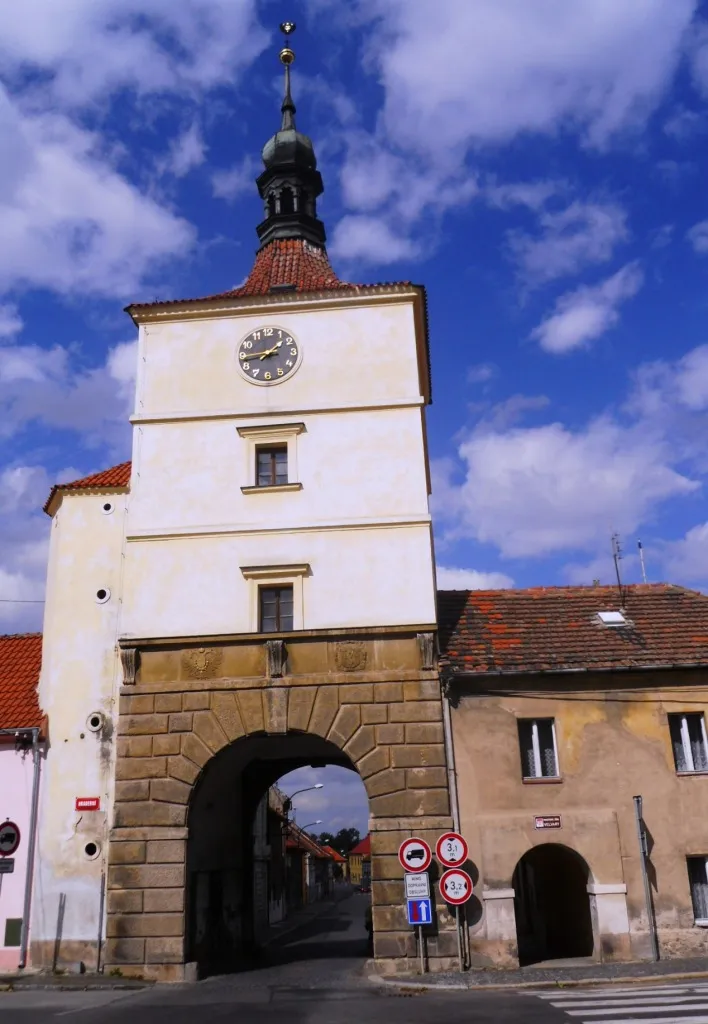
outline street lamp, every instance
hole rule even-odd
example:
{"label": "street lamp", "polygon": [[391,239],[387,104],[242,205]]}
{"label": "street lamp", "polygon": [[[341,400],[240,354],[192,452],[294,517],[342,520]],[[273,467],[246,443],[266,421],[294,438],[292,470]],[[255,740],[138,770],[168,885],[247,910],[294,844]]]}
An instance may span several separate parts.
{"label": "street lamp", "polygon": [[314,825],[317,825],[322,823],[322,822],[321,818],[317,820],[312,822],[307,825],[303,826],[298,826],[299,830],[303,832],[308,828]]}
{"label": "street lamp", "polygon": [[312,786],[301,789],[289,796],[286,796],[283,807],[286,814],[286,816],[291,809],[293,800],[296,796],[306,792],[323,788],[324,784],[318,783]]}

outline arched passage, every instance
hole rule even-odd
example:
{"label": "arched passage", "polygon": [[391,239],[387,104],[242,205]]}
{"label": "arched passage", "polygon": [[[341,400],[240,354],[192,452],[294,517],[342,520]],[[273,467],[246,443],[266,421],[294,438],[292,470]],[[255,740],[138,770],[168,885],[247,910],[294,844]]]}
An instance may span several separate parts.
{"label": "arched passage", "polygon": [[522,965],[553,959],[591,956],[593,952],[593,932],[587,888],[589,869],[583,858],[573,850],[559,844],[542,844],[531,849],[519,860],[513,875],[513,881],[519,960]]}
{"label": "arched passage", "polygon": [[200,974],[238,970],[253,963],[268,932],[270,906],[275,902],[297,911],[297,888],[293,856],[286,854],[283,824],[277,813],[269,812],[267,798],[270,787],[287,773],[304,766],[319,767],[334,765],[357,771],[347,756],[333,743],[321,737],[305,733],[291,732],[277,737],[260,734],[243,737],[218,752],[205,766],[193,791],[188,807],[186,931],[187,960],[198,963]]}

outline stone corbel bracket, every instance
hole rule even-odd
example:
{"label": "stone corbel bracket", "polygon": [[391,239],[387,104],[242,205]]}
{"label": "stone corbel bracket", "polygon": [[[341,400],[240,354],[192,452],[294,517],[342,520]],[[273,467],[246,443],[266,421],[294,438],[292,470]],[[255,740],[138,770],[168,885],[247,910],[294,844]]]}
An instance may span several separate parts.
{"label": "stone corbel bracket", "polygon": [[285,674],[287,657],[287,651],[285,641],[281,639],[266,640],[267,667],[269,678],[280,678]]}
{"label": "stone corbel bracket", "polygon": [[421,666],[422,670],[431,670],[435,668],[435,653],[434,634],[430,632],[416,634],[420,654]]}
{"label": "stone corbel bracket", "polygon": [[135,647],[121,647],[119,650],[123,674],[123,685],[130,686],[135,685],[136,681],[136,676],[139,665],[139,649]]}

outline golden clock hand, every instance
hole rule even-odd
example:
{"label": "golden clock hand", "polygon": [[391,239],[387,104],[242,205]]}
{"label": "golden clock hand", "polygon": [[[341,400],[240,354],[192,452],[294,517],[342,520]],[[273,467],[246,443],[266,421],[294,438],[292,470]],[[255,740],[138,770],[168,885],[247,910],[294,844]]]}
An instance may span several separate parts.
{"label": "golden clock hand", "polygon": [[283,344],[282,339],[277,342],[275,346],[268,350],[263,353],[260,357],[261,361],[267,356],[272,354]]}

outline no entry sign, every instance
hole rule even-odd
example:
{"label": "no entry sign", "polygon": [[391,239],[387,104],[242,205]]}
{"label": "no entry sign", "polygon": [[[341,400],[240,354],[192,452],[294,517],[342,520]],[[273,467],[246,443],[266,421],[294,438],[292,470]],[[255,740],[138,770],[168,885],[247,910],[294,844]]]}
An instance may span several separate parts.
{"label": "no entry sign", "polygon": [[448,904],[457,905],[463,904],[469,900],[473,891],[473,885],[470,876],[464,871],[458,868],[453,868],[443,873],[439,883],[440,892],[443,898]]}
{"label": "no entry sign", "polygon": [[20,831],[18,826],[10,820],[7,820],[0,825],[0,856],[5,857],[10,857],[15,853],[20,844]]}
{"label": "no entry sign", "polygon": [[468,857],[468,845],[462,836],[455,832],[449,832],[442,835],[438,840],[436,846],[436,854],[439,861],[446,867],[456,867],[465,863]]}
{"label": "no entry sign", "polygon": [[400,845],[398,853],[399,860],[404,869],[409,872],[424,872],[430,865],[432,858],[432,853],[428,844],[424,841],[417,838],[409,838]]}

